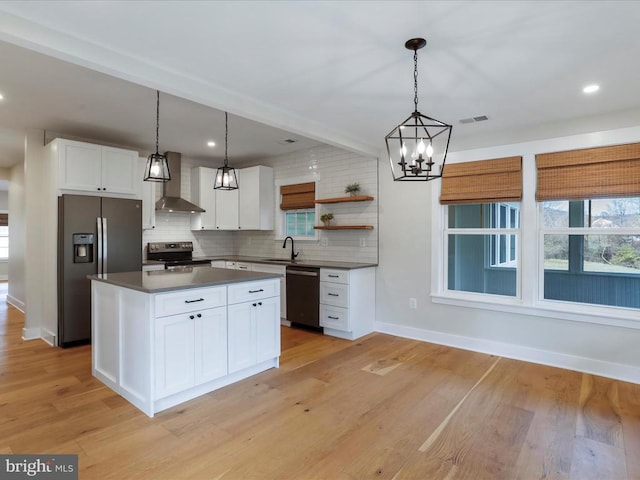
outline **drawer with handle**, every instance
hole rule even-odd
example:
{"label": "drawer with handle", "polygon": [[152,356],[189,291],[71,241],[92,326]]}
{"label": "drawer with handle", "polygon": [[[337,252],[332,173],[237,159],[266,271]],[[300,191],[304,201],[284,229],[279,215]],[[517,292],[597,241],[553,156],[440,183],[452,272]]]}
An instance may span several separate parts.
{"label": "drawer with handle", "polygon": [[341,307],[348,307],[348,292],[349,288],[348,285],[324,282],[320,282],[320,303],[330,305]]}
{"label": "drawer with handle", "polygon": [[277,277],[276,279],[265,280],[233,284],[228,286],[228,303],[233,304],[240,303],[257,299],[279,296],[280,292],[280,281]]}
{"label": "drawer with handle", "polygon": [[345,331],[350,331],[349,322],[349,309],[324,305],[320,305],[320,326],[322,327]]}
{"label": "drawer with handle", "polygon": [[220,287],[197,288],[168,293],[158,294],[155,299],[155,316],[160,317],[172,315],[222,306],[226,305],[227,288],[225,285]]}
{"label": "drawer with handle", "polygon": [[349,283],[349,270],[326,269],[322,268],[320,274],[320,280],[324,282],[340,283],[345,284]]}

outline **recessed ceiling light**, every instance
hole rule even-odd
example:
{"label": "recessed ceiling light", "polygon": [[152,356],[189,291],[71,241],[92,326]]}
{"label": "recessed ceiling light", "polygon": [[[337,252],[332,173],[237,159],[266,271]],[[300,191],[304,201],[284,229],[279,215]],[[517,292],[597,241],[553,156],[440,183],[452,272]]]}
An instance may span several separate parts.
{"label": "recessed ceiling light", "polygon": [[592,85],[585,86],[583,89],[583,93],[589,94],[590,93],[594,93],[598,91],[600,87],[596,84],[592,84]]}
{"label": "recessed ceiling light", "polygon": [[208,147],[215,147],[215,142],[213,141],[208,141],[207,144]]}

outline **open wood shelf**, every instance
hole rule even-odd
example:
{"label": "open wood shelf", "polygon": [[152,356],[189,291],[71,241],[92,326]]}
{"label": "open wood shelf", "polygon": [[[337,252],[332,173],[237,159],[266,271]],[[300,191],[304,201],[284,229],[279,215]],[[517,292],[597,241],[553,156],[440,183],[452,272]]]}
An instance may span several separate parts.
{"label": "open wood shelf", "polygon": [[321,199],[316,199],[315,202],[317,204],[329,204],[336,203],[355,202],[372,201],[374,197],[370,196],[348,196],[344,197],[340,197]]}
{"label": "open wood shelf", "polygon": [[372,230],[374,227],[370,225],[330,225],[328,226],[314,226],[314,229],[321,230]]}

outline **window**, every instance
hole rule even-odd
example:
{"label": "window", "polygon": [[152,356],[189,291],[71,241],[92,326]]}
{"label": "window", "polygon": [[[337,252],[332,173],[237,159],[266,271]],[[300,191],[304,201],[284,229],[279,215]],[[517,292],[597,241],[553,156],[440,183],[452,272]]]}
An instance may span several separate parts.
{"label": "window", "polygon": [[447,224],[445,231],[446,240],[445,244],[447,263],[446,267],[447,289],[451,291],[458,291],[510,296],[517,296],[518,270],[519,202],[458,205],[449,205],[446,210]]}
{"label": "window", "polygon": [[626,198],[598,199],[567,201],[549,201],[541,203],[542,217],[541,241],[544,247],[544,299],[624,307],[640,308],[640,197]]}
{"label": "window", "polygon": [[277,232],[276,239],[279,240],[287,236],[291,236],[297,240],[317,240],[316,230],[314,229],[316,217],[315,198],[315,180],[313,181],[305,181],[293,183],[280,183],[277,190],[279,197],[277,201],[280,206],[280,213],[277,217],[276,224]]}
{"label": "window", "polygon": [[4,260],[8,259],[9,251],[9,236],[8,217],[8,213],[0,213],[0,260]]}
{"label": "window", "polygon": [[310,237],[315,238],[315,231],[314,227],[315,223],[315,209],[301,209],[297,210],[289,210],[284,212],[285,218],[285,236],[300,237]]}

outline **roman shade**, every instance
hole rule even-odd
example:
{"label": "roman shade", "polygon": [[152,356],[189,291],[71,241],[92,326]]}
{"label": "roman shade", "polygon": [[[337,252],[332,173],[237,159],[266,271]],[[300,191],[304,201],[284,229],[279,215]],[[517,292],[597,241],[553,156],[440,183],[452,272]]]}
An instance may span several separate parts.
{"label": "roman shade", "polygon": [[315,182],[304,183],[280,186],[281,200],[280,208],[283,210],[306,209],[315,207]]}
{"label": "roman shade", "polygon": [[8,226],[8,214],[6,213],[0,213],[0,226]]}
{"label": "roman shade", "polygon": [[446,204],[458,204],[489,203],[505,201],[520,201],[522,197],[522,156],[450,164],[446,165],[442,179],[442,189],[439,203]]}
{"label": "roman shade", "polygon": [[640,143],[629,144],[541,154],[536,155],[537,180],[536,201],[562,200],[580,200],[596,198],[607,198],[640,196]]}

